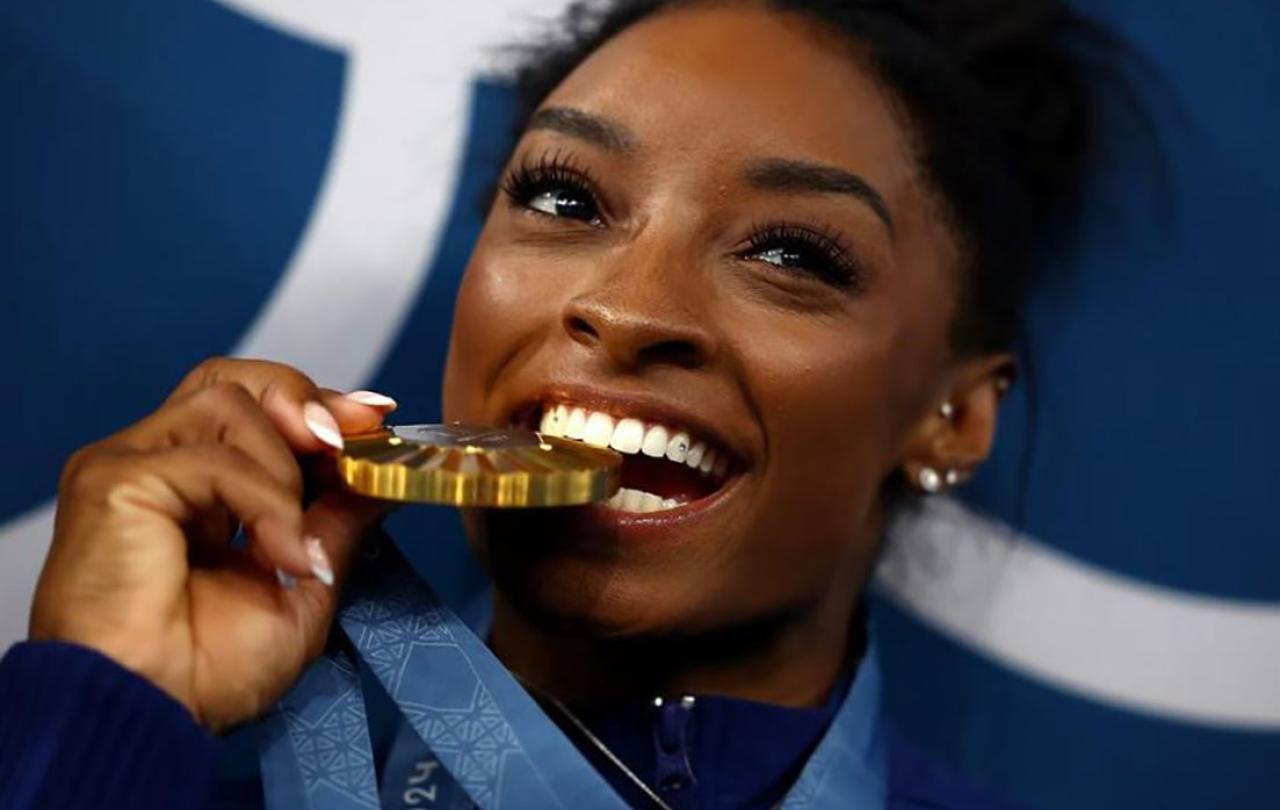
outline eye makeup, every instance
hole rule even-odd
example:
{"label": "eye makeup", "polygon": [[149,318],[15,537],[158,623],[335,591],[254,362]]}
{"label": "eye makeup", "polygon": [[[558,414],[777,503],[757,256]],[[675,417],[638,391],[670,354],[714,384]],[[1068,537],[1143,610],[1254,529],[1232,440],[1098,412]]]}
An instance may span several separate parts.
{"label": "eye makeup", "polygon": [[[856,294],[863,291],[866,274],[854,251],[847,247],[837,228],[824,224],[777,219],[751,225],[742,247],[733,254],[739,259],[769,265],[779,273],[824,284],[836,289]],[[569,153],[556,148],[537,155],[525,154],[506,171],[501,187],[511,205],[521,211],[552,220],[576,221],[598,227],[606,225],[597,178]]]}
{"label": "eye makeup", "polygon": [[549,217],[576,220],[594,225],[603,225],[602,206],[595,191],[598,185],[592,174],[564,152],[558,150],[533,158],[527,155],[509,169],[502,182],[502,190],[512,204],[528,211]]}
{"label": "eye makeup", "polygon": [[747,240],[748,247],[737,254],[740,258],[763,262],[796,274],[805,274],[828,285],[853,292],[861,292],[866,275],[853,252],[845,246],[835,229],[824,225],[815,226],[784,221],[772,221],[753,226]]}

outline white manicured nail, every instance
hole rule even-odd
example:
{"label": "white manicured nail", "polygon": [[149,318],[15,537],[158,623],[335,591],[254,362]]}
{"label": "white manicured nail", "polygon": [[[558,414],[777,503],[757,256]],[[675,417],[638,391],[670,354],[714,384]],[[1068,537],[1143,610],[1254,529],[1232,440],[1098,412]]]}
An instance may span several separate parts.
{"label": "white manicured nail", "polygon": [[304,543],[312,572],[316,578],[326,585],[332,587],[335,580],[331,564],[328,556],[324,550],[319,538],[313,536],[305,539]]}
{"label": "white manicured nail", "polygon": [[392,398],[376,392],[365,390],[358,390],[346,394],[345,398],[360,404],[388,411],[396,409],[399,404]]}
{"label": "white manicured nail", "polygon": [[307,402],[303,408],[304,420],[309,430],[320,440],[335,449],[342,450],[344,445],[339,427],[333,416],[319,402]]}
{"label": "white manicured nail", "polygon": [[296,578],[277,567],[275,570],[276,577],[279,583],[284,589],[289,590],[294,588],[296,584]]}

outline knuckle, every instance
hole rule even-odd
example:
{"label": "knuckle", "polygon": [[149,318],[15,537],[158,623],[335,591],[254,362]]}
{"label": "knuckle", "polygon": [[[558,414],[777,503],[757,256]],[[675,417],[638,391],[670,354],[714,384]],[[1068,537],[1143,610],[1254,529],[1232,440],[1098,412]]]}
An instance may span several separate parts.
{"label": "knuckle", "polygon": [[317,387],[311,378],[293,366],[266,361],[259,361],[263,365],[267,382],[264,387],[264,398],[274,390],[280,390],[305,396],[314,391]]}
{"label": "knuckle", "polygon": [[240,384],[224,380],[218,380],[204,387],[191,396],[190,402],[193,406],[204,413],[216,417],[234,416],[248,411],[256,406],[256,402],[248,391]]}
{"label": "knuckle", "polygon": [[171,407],[175,417],[167,422],[172,436],[168,444],[173,446],[206,441],[222,443],[236,426],[246,424],[254,419],[258,406],[252,395],[237,383],[222,381],[201,388],[175,402]]}
{"label": "knuckle", "polygon": [[293,366],[274,361],[216,356],[206,358],[191,371],[174,391],[173,398],[225,384],[239,385],[254,399],[265,402],[271,394],[278,392],[285,394],[288,399],[312,397],[318,386],[308,376]]}
{"label": "knuckle", "polygon": [[223,356],[209,356],[198,363],[188,374],[184,381],[199,384],[207,384],[221,379],[228,365],[235,362],[231,359]]}
{"label": "knuckle", "polygon": [[91,463],[96,447],[91,444],[78,449],[69,456],[62,469],[59,480],[59,489],[64,489],[73,484],[83,470],[86,464]]}
{"label": "knuckle", "polygon": [[235,364],[238,369],[256,378],[290,386],[315,386],[310,378],[294,366],[270,360],[254,359],[235,359],[228,361]]}
{"label": "knuckle", "polygon": [[74,501],[105,498],[119,483],[123,469],[117,456],[93,444],[74,453],[64,468],[59,484],[60,497]]}
{"label": "knuckle", "polygon": [[188,450],[194,462],[213,475],[227,476],[252,485],[256,492],[268,499],[294,500],[292,492],[255,457],[240,447],[229,444],[204,444],[191,446]]}
{"label": "knuckle", "polygon": [[93,467],[93,456],[91,448],[82,448],[71,455],[64,467],[60,476],[58,489],[61,497],[75,497],[84,491],[86,484],[87,471]]}
{"label": "knuckle", "polygon": [[191,369],[171,391],[167,401],[172,401],[186,397],[193,392],[198,391],[219,380],[226,376],[226,369],[234,360],[220,356],[209,356],[198,363]]}
{"label": "knuckle", "polygon": [[236,446],[222,443],[211,443],[190,446],[190,452],[196,461],[210,470],[223,471],[241,475],[251,474],[256,466],[248,454]]}

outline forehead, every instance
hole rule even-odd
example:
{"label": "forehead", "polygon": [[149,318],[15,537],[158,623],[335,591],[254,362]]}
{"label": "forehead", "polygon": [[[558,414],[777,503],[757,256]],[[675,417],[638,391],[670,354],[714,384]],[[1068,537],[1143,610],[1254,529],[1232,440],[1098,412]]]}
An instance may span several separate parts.
{"label": "forehead", "polygon": [[914,175],[908,135],[895,113],[892,101],[851,43],[804,18],[742,3],[684,7],[659,13],[627,29],[592,54],[549,96],[548,104],[570,106],[618,120],[636,133],[641,152],[682,154],[693,163],[768,155],[834,164],[866,176],[890,200],[908,192]]}

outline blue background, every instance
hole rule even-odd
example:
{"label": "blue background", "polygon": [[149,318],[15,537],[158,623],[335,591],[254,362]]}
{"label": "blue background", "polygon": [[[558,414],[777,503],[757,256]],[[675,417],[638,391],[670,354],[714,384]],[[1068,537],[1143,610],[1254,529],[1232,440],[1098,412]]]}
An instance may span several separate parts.
{"label": "blue background", "polygon": [[[1151,63],[1129,72],[1155,124],[1167,172],[1141,125],[1112,101],[1107,110],[1108,150],[1091,181],[1082,240],[1034,297],[1028,341],[1032,376],[1008,401],[995,457],[965,494],[967,500],[1070,555],[1131,576],[1192,592],[1280,603],[1280,553],[1272,500],[1280,488],[1275,412],[1280,399],[1277,254],[1280,250],[1280,62],[1280,11],[1270,2],[1123,4],[1087,0],[1081,7],[1121,32]],[[117,2],[21,0],[0,5],[0,327],[4,466],[0,464],[0,523],[48,500],[65,455],[152,410],[192,364],[233,347],[280,277],[310,212],[332,146],[346,65],[343,54],[290,38],[203,0],[132,0]],[[1205,729],[1104,707],[1011,673],[923,627],[886,603],[877,606],[892,717],[919,744],[1008,796],[1048,808],[1268,808],[1280,806],[1280,734]],[[439,418],[439,378],[454,289],[481,220],[478,199],[502,160],[509,100],[502,87],[476,83],[464,173],[426,284],[370,388],[394,393],[415,422]],[[393,534],[430,538],[432,578],[454,600],[477,585],[451,511],[423,509],[398,514]]]}

